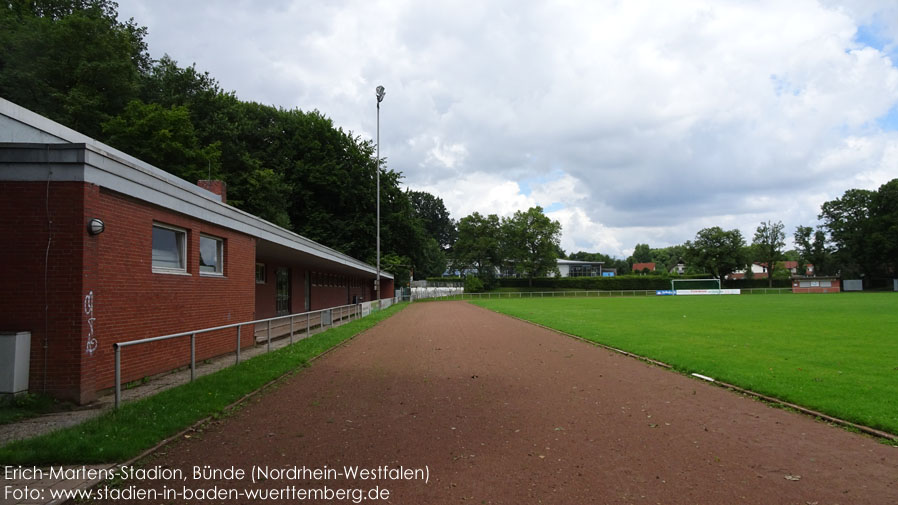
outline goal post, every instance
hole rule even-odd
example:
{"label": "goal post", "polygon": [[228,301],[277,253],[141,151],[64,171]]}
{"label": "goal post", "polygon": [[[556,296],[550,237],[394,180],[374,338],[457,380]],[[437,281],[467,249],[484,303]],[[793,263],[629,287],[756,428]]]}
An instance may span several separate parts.
{"label": "goal post", "polygon": [[721,294],[721,284],[719,279],[708,278],[710,279],[675,279],[671,280],[671,288],[674,292],[678,292],[684,294],[693,294],[689,292],[701,292],[701,294]]}

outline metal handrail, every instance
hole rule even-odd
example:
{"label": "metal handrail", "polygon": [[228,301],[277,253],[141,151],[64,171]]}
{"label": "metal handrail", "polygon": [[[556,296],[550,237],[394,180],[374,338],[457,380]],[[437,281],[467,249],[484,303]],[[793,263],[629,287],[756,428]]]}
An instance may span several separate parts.
{"label": "metal handrail", "polygon": [[[122,342],[113,343],[115,367],[115,409],[119,408],[121,400],[121,349],[125,347],[187,336],[190,335],[190,368],[191,372],[190,381],[195,380],[196,372],[196,359],[195,344],[197,334],[223,330],[237,327],[236,364],[240,362],[241,340],[241,330],[243,326],[267,323],[267,351],[271,351],[271,322],[290,318],[290,342],[293,343],[293,324],[296,317],[306,316],[306,336],[310,334],[311,327],[310,322],[313,314],[320,314],[329,313],[330,326],[333,327],[334,321],[334,311],[339,311],[339,319],[350,318],[355,315],[357,319],[361,317],[362,311],[362,304],[351,304],[329,308],[262,319],[188,331]],[[318,328],[323,328],[325,324],[323,318],[319,318]],[[344,312],[350,308],[354,309],[350,312]]]}

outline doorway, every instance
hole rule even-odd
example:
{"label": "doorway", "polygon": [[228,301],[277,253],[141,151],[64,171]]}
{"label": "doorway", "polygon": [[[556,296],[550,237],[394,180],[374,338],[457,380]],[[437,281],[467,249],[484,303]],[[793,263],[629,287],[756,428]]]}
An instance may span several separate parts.
{"label": "doorway", "polygon": [[276,271],[276,313],[278,316],[290,314],[290,281],[289,268],[283,267],[279,267]]}

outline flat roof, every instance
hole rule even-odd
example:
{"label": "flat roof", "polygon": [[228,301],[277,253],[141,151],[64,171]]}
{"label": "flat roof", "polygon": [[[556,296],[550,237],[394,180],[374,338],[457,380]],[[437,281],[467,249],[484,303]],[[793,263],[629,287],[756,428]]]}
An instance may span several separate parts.
{"label": "flat roof", "polygon": [[[0,97],[0,180],[25,181],[74,181],[92,183],[141,200],[255,237],[289,249],[348,267],[377,275],[375,267],[248,213],[221,202],[221,197],[196,185],[4,99]],[[392,279],[393,275],[381,270],[381,276]]]}
{"label": "flat roof", "polygon": [[602,261],[581,261],[577,260],[557,259],[557,264],[580,265],[602,265],[605,263]]}

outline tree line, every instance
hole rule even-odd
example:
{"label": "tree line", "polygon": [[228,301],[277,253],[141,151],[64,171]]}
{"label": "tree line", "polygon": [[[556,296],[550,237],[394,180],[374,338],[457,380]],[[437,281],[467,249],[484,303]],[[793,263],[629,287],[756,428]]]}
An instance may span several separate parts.
{"label": "tree line", "polygon": [[558,273],[556,258],[563,255],[560,245],[561,224],[546,217],[541,207],[537,206],[524,211],[516,211],[513,216],[501,218],[495,214],[484,216],[477,212],[460,219],[457,226],[457,238],[450,252],[452,267],[461,272],[470,271],[474,274],[466,284],[466,290],[477,291],[494,286],[497,275],[518,275],[527,278],[531,286],[534,278]]}
{"label": "tree line", "polygon": [[726,230],[719,227],[711,227],[700,230],[693,240],[680,245],[659,249],[652,249],[646,244],[637,244],[632,257],[628,258],[629,263],[656,262],[666,271],[682,260],[687,266],[687,273],[707,273],[716,278],[722,279],[739,270],[745,269],[749,278],[751,263],[762,263],[767,269],[770,286],[776,277],[788,278],[791,273],[782,268],[782,261],[797,261],[799,274],[828,275],[839,275],[845,278],[863,278],[868,285],[873,279],[895,277],[898,272],[898,179],[894,179],[873,190],[849,189],[841,197],[824,203],[818,216],[821,224],[815,227],[798,225],[793,234],[794,249],[785,250],[786,232],[782,221],[767,221],[759,224],[750,245],[738,229]]}
{"label": "tree line", "polygon": [[[153,61],[145,41],[146,29],[131,20],[119,21],[115,3],[109,0],[11,0],[0,4],[0,96],[139,158],[188,181],[211,178],[227,182],[229,204],[369,263],[375,263],[377,158],[373,142],[334,125],[332,120],[317,110],[288,109],[241,100],[196,66],[182,66],[167,56]],[[777,264],[787,259],[813,265],[816,273],[871,278],[895,275],[898,258],[898,178],[874,190],[849,189],[842,197],[822,204],[819,227],[799,226],[793,234],[796,249],[784,252],[785,232],[782,222],[767,221],[759,225],[750,245],[739,231],[712,227],[700,230],[692,241],[660,249],[639,243],[626,261],[598,252],[578,251],[567,256],[559,245],[561,226],[536,207],[504,217],[474,213],[455,222],[439,196],[401,188],[402,174],[389,169],[386,159],[380,159],[382,266],[396,276],[397,285],[403,285],[413,273],[416,278],[442,275],[448,269],[476,272],[478,281],[491,287],[498,272],[532,279],[555,273],[557,258],[604,262],[606,267],[628,274],[634,263],[654,262],[666,272],[682,261],[693,275],[704,273],[722,278],[755,262],[765,263],[777,277]]]}
{"label": "tree line", "polygon": [[[192,66],[182,66],[167,56],[153,61],[145,41],[146,29],[131,20],[119,21],[115,3],[108,0],[14,0],[0,3],[0,96],[192,182],[208,178],[226,181],[229,204],[368,263],[376,262],[376,151],[374,143],[335,126],[332,120],[317,110],[286,109],[238,99],[234,92],[225,91],[214,78]],[[454,225],[441,199],[425,192],[405,191],[400,187],[402,174],[389,169],[385,158],[380,160],[382,266],[402,284],[414,268],[418,275],[442,275],[447,265],[447,251],[454,239]]]}

